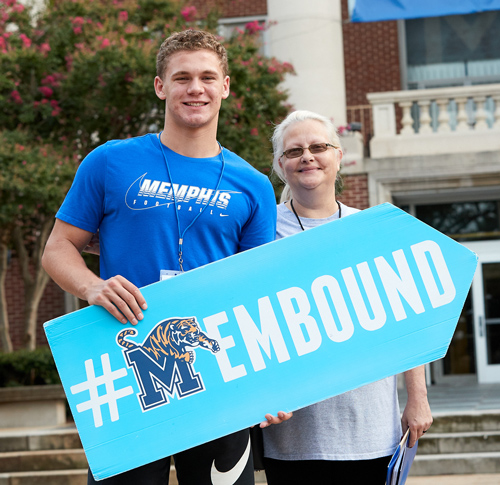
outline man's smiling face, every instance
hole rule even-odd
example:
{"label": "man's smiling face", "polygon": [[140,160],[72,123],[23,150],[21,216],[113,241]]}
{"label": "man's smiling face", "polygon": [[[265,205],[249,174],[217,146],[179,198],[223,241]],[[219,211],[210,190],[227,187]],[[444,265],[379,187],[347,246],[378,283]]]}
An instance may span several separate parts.
{"label": "man's smiling face", "polygon": [[166,100],[166,121],[178,126],[196,129],[213,124],[217,125],[218,117],[222,99],[226,99],[229,94],[229,77],[224,75],[220,65],[220,61],[215,53],[208,50],[203,49],[194,51],[181,51],[176,53],[169,59],[166,71],[162,79],[157,76],[155,80],[155,88],[157,96],[161,99]]}

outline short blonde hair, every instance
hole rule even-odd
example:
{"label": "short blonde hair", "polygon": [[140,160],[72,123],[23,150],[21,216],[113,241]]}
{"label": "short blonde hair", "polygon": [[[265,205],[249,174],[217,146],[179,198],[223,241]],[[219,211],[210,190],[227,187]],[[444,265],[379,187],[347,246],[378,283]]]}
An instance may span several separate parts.
{"label": "short blonde hair", "polygon": [[[309,120],[315,120],[321,122],[324,126],[328,135],[328,141],[336,148],[342,150],[342,148],[336,128],[332,121],[326,117],[310,111],[304,110],[298,110],[291,113],[279,124],[275,128],[271,139],[273,148],[273,170],[285,184],[285,186],[282,192],[280,202],[283,202],[291,198],[291,191],[286,179],[285,174],[282,168],[279,164],[279,160],[283,153],[285,132],[296,123],[303,122]],[[340,192],[342,184],[340,175],[338,173],[336,185]]]}
{"label": "short blonde hair", "polygon": [[219,59],[221,69],[225,78],[229,72],[227,53],[225,48],[214,35],[208,32],[197,30],[193,30],[189,29],[184,31],[172,33],[161,45],[157,55],[156,66],[157,76],[163,79],[167,68],[170,57],[174,54],[181,51],[195,51],[205,49],[214,52]]}

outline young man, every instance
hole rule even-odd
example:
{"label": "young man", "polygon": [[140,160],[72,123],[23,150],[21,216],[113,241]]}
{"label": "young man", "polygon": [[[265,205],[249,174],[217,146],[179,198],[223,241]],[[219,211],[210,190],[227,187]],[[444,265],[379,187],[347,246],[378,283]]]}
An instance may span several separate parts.
{"label": "young man", "polygon": [[[80,166],[72,186],[56,217],[56,222],[43,256],[43,267],[63,289],[92,304],[101,305],[121,322],[137,325],[148,305],[138,288],[157,281],[274,240],[276,213],[273,189],[267,178],[237,156],[219,145],[216,139],[218,116],[222,100],[228,98],[230,85],[226,51],[213,35],[205,32],[188,30],[171,35],[161,46],[157,58],[157,75],[154,81],[155,93],[165,104],[165,118],[162,133],[106,143],[89,154]],[[248,429],[180,453],[175,458],[179,484],[253,483],[252,458],[247,454]],[[103,481],[110,484],[167,484],[170,460],[167,458]],[[100,278],[86,267],[81,253],[98,228],[100,235]],[[282,420],[266,414],[268,424]],[[89,483],[95,483],[89,471]]]}

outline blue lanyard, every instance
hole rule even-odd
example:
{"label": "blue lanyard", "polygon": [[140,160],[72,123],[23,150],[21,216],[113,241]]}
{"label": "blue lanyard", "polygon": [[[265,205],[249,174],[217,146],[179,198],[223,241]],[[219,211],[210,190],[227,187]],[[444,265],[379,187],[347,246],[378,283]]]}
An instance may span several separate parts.
{"label": "blue lanyard", "polygon": [[[209,200],[198,214],[194,218],[188,226],[181,232],[179,215],[176,196],[169,165],[168,160],[161,141],[161,136],[162,132],[159,133],[159,143],[164,159],[170,183],[172,188],[172,192],[174,203],[174,207],[177,224],[179,240],[178,241],[178,258],[180,270],[184,273],[183,264],[183,245],[184,237],[189,228],[193,226],[196,221],[203,213],[209,205]],[[221,170],[215,190],[216,196],[223,177],[225,162],[223,152],[223,148],[217,140],[217,143],[220,149],[221,166]]]}

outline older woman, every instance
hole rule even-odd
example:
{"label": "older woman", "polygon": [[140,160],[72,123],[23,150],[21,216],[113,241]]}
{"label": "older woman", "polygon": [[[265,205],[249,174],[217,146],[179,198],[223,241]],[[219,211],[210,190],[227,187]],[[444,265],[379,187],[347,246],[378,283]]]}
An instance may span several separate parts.
{"label": "older woman", "polygon": [[[402,429],[410,428],[410,446],[431,426],[432,419],[428,402],[423,367],[405,373],[408,395],[408,402],[401,420],[399,409],[395,376],[370,384],[297,411],[292,419],[278,426],[263,429],[266,477],[269,485],[286,484],[357,484],[384,485],[388,463],[402,435]],[[335,189],[342,156],[342,149],[334,126],[326,117],[307,111],[297,111],[292,113],[276,128],[272,139],[274,152],[274,170],[286,184],[278,207],[277,238],[285,237],[304,230],[348,216],[358,211],[337,201]]]}

